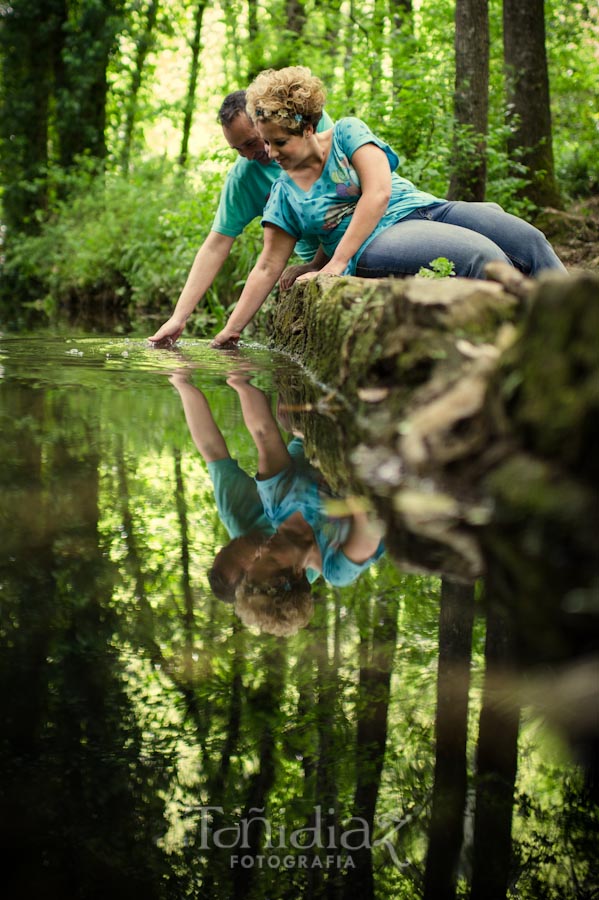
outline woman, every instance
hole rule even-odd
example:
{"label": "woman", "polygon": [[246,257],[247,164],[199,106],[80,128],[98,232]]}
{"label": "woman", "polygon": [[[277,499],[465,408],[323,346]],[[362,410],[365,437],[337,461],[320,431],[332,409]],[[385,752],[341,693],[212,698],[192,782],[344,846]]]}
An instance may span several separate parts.
{"label": "woman", "polygon": [[[281,166],[281,175],[274,185],[263,214],[264,248],[223,331],[212,342],[218,348],[238,338],[281,275],[298,239],[305,235],[317,236],[330,259],[319,272],[332,275],[353,274],[368,277],[414,274],[440,255],[454,262],[456,275],[483,279],[485,264],[498,259],[532,276],[545,269],[566,270],[543,235],[536,228],[491,203],[449,202],[422,191],[395,173],[399,160],[394,151],[357,118],[342,118],[329,131],[315,132],[326,99],[322,82],[303,66],[261,72],[246,92],[247,109],[267,147],[269,156]],[[314,272],[301,277],[315,277]]]}

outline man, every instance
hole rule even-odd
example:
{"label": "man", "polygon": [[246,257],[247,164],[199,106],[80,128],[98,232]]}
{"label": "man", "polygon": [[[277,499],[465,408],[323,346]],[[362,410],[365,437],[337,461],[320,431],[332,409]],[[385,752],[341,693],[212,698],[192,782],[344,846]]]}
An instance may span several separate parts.
{"label": "man", "polygon": [[[211,231],[198,251],[184,287],[172,315],[149,340],[156,345],[170,345],[179,338],[190,315],[209,289],[229,254],[235,239],[254,218],[262,214],[272,185],[281,172],[280,166],[270,160],[263,141],[245,111],[245,91],[236,91],[226,97],[219,111],[218,119],[227,143],[241,155],[228,174],[221,194],[218,208]],[[294,268],[292,281],[301,272],[319,268],[327,259],[320,250],[316,259],[318,247],[305,241],[299,241],[295,251],[307,264]],[[324,112],[317,131],[323,131],[333,126],[330,117]]]}

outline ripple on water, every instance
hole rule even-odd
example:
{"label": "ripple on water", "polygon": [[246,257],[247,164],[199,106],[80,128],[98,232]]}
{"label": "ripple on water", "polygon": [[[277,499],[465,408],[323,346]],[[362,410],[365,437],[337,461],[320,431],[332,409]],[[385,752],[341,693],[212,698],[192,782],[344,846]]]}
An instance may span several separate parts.
{"label": "ripple on water", "polygon": [[108,378],[129,385],[142,380],[147,386],[159,375],[161,380],[176,370],[186,369],[197,374],[205,381],[223,382],[230,373],[242,370],[268,381],[274,371],[296,372],[301,377],[299,367],[281,354],[255,344],[243,346],[233,351],[219,351],[211,348],[208,340],[182,339],[171,349],[154,349],[145,338],[77,335],[59,336],[35,335],[0,337],[0,378],[50,385],[55,384],[98,385]]}

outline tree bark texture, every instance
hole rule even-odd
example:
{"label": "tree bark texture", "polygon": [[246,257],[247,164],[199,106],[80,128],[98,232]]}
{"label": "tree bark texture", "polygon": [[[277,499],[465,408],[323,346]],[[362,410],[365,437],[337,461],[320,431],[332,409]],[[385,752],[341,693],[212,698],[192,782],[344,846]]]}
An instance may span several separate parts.
{"label": "tree bark texture", "polygon": [[425,871],[423,900],[453,900],[456,896],[456,879],[463,839],[467,784],[467,756],[468,706],[474,610],[474,587],[442,579],[439,631],[439,654],[437,692],[435,771],[429,840]]}
{"label": "tree bark texture", "polygon": [[123,0],[111,0],[102,4],[89,1],[78,4],[66,4],[61,47],[55,63],[56,118],[55,125],[58,138],[60,164],[66,168],[72,167],[79,155],[87,153],[93,158],[104,159],[106,155],[106,102],[108,91],[107,70],[111,54],[114,50],[123,12]]}
{"label": "tree bark texture", "polygon": [[[3,189],[3,219],[9,230],[34,232],[40,227],[35,212],[46,207],[47,189],[42,177],[48,162],[48,126],[52,71],[58,38],[61,32],[64,5],[58,0],[46,3],[32,3],[20,8],[5,6],[0,31],[0,78],[3,88],[2,103],[0,107],[0,179]],[[35,187],[25,183],[35,181]],[[45,24],[40,28],[40,19]]]}
{"label": "tree bark texture", "polygon": [[489,53],[489,27],[488,0],[456,0],[455,23],[455,53],[456,67],[454,97],[454,111],[455,115],[453,147],[453,159],[448,198],[469,201],[484,201],[486,185],[486,139],[488,119]]}
{"label": "tree bark texture", "polygon": [[130,86],[128,91],[120,161],[121,166],[124,171],[128,170],[131,149],[138,108],[138,99],[143,79],[146,60],[153,44],[154,36],[154,28],[156,24],[160,0],[149,0],[145,17],[145,22],[140,35],[136,42],[136,51]]}
{"label": "tree bark texture", "polygon": [[555,177],[553,156],[549,82],[545,41],[545,19],[544,0],[503,0],[504,57],[507,92],[507,118],[511,133],[508,149],[512,158],[522,162],[528,167],[530,182],[522,193],[539,207],[549,206],[557,207],[561,206],[560,193]]}
{"label": "tree bark texture", "polygon": [[[361,629],[360,648],[360,662],[356,749],[356,783],[353,806],[353,815],[366,821],[372,834],[387,741],[387,723],[391,678],[397,633],[398,597],[378,597],[376,601],[377,612],[374,626],[365,633]],[[375,900],[375,887],[371,846],[359,847],[352,855],[356,867],[348,870],[344,885],[344,899],[349,900],[358,897],[368,900]]]}
{"label": "tree bark texture", "polygon": [[200,0],[197,5],[194,20],[194,32],[191,44],[191,58],[187,93],[185,102],[181,149],[179,155],[179,164],[185,167],[188,157],[188,151],[195,105],[195,98],[200,65],[201,38],[202,32],[203,17],[207,4],[207,0]]}
{"label": "tree bark texture", "polygon": [[520,710],[515,702],[506,702],[502,684],[514,663],[514,632],[511,620],[491,596],[487,616],[487,631],[485,651],[486,667],[482,709],[480,714],[476,769],[476,796],[472,861],[471,900],[505,900],[507,893],[512,849],[511,828],[518,757],[518,742]]}
{"label": "tree bark texture", "polygon": [[308,447],[333,487],[367,493],[387,527],[387,550],[404,570],[434,572],[467,582],[492,573],[495,589],[525,626],[521,637],[530,650],[543,644],[542,655],[558,658],[581,646],[597,646],[599,559],[596,536],[599,469],[597,438],[599,431],[599,278],[586,273],[575,276],[552,275],[534,282],[501,265],[494,273],[503,283],[468,280],[320,278],[296,286],[270,308],[269,330],[277,347],[302,360],[330,392],[298,397],[281,382],[280,390],[292,411],[307,406],[323,415],[295,413]]}

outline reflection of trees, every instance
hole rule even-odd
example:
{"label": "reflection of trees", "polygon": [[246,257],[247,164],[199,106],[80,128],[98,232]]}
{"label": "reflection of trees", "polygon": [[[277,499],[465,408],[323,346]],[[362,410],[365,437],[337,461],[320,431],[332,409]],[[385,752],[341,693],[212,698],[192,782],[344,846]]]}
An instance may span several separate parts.
{"label": "reflection of trees", "polygon": [[[387,717],[397,629],[398,598],[395,591],[370,597],[362,595],[360,608],[359,685],[357,711],[356,752],[356,779],[353,806],[353,815],[364,819],[368,826],[369,834],[373,834],[375,813],[385,755],[387,735]],[[347,898],[358,896],[366,899],[374,896],[374,886],[371,847],[362,847],[352,855],[356,864],[346,879],[345,894]]]}
{"label": "reflection of trees", "polygon": [[[277,771],[277,745],[282,723],[281,703],[284,691],[286,654],[285,643],[282,639],[266,641],[262,660],[265,676],[263,682],[250,696],[250,712],[256,732],[258,755],[258,768],[250,777],[247,785],[243,817],[249,819],[253,810],[265,810],[269,804],[271,792],[275,784]],[[233,869],[233,898],[247,898],[259,871],[255,866],[246,870],[238,866]],[[264,831],[262,827],[255,825],[249,829],[249,846],[247,852],[251,857],[256,857],[262,845]]]}
{"label": "reflection of trees", "polygon": [[436,750],[434,783],[424,886],[424,900],[450,900],[456,896],[456,878],[463,837],[467,787],[467,734],[474,596],[474,588],[445,579],[442,583],[440,609],[436,728]]}
{"label": "reflection of trees", "polygon": [[[155,841],[164,830],[163,805],[159,794],[165,783],[162,771],[143,755],[141,738],[112,641],[117,621],[107,604],[112,589],[112,573],[98,547],[98,452],[81,398],[36,394],[38,420],[28,418],[32,410],[30,393],[12,388],[9,415],[24,423],[15,446],[2,442],[3,476],[9,488],[3,491],[3,520],[11,523],[3,553],[0,668],[4,729],[0,750],[1,841],[5,857],[3,888],[11,898],[50,897],[161,897],[170,866]],[[46,433],[38,430],[43,421]]]}
{"label": "reflection of trees", "polygon": [[[10,445],[0,428],[4,486],[0,514],[5,539],[0,598],[1,673],[5,729],[0,747],[2,822],[0,836],[22,883],[22,895],[77,896],[75,882],[92,897],[106,893],[178,898],[174,869],[182,871],[191,896],[323,898],[449,896],[456,891],[486,898],[505,896],[507,873],[523,900],[588,900],[596,888],[591,864],[597,853],[597,812],[574,770],[561,786],[562,771],[552,759],[542,759],[523,722],[519,747],[530,755],[517,774],[518,714],[497,699],[510,651],[505,625],[489,602],[484,661],[482,618],[472,623],[471,591],[444,583],[440,609],[436,580],[400,575],[388,562],[379,564],[348,590],[318,585],[315,617],[309,627],[289,641],[254,636],[240,625],[229,606],[209,596],[203,573],[224,534],[216,530],[211,490],[194,450],[177,450],[187,433],[177,404],[172,405],[178,433],[162,408],[165,432],[148,437],[129,428],[127,403],[111,425],[123,439],[91,434],[89,404],[82,394],[31,395],[14,387],[5,415],[20,424],[18,444]],[[323,832],[338,839],[354,815],[364,818],[378,837],[383,819],[390,821],[388,844],[351,853],[357,868],[230,868],[230,851],[199,846],[200,807],[218,806],[211,829],[229,827],[258,807],[275,829],[311,828],[319,806]],[[474,830],[461,848],[465,790],[475,801]],[[267,830],[255,823],[246,855],[268,854]],[[485,681],[479,725],[466,740],[467,701],[476,712],[484,665]],[[167,833],[169,858],[156,846],[167,827],[165,813],[174,826]],[[310,863],[330,851],[309,846],[304,853]],[[159,541],[147,522],[160,522]],[[436,709],[436,754],[431,750]],[[511,835],[515,775],[516,814]]]}
{"label": "reflection of trees", "polygon": [[472,900],[501,900],[505,897],[510,877],[512,848],[511,841],[512,815],[518,756],[519,706],[513,700],[498,702],[497,686],[514,668],[514,639],[512,622],[491,597],[487,610],[487,627],[485,651],[486,667],[482,709],[480,716],[476,768],[476,792],[474,834],[472,857]]}

